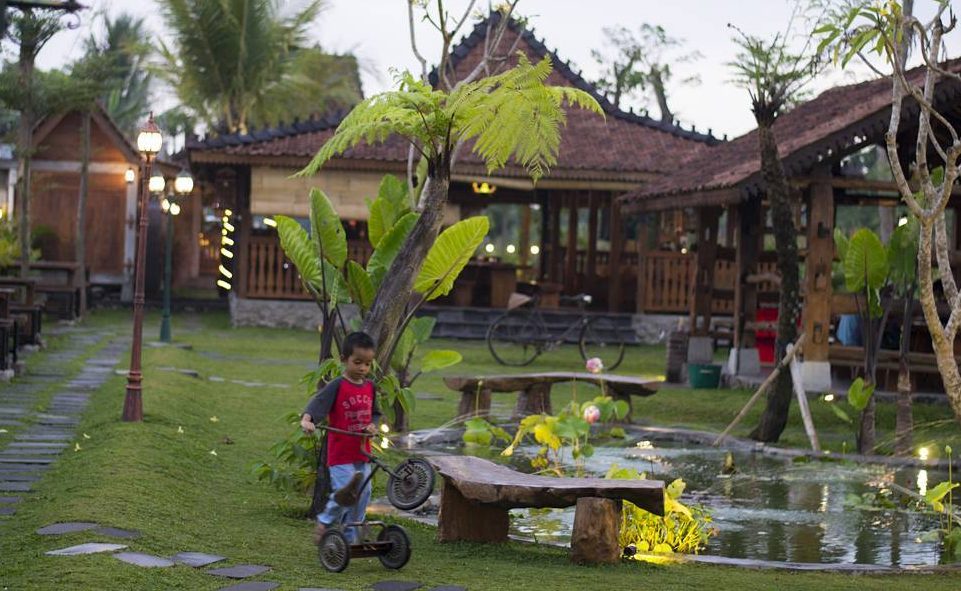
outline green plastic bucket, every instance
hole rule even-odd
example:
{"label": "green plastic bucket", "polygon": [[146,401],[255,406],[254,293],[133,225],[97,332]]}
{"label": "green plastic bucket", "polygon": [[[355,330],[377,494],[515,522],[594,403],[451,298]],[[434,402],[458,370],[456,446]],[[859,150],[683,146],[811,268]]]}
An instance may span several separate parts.
{"label": "green plastic bucket", "polygon": [[689,382],[691,387],[697,389],[715,389],[719,387],[722,366],[718,364],[688,364],[688,370]]}

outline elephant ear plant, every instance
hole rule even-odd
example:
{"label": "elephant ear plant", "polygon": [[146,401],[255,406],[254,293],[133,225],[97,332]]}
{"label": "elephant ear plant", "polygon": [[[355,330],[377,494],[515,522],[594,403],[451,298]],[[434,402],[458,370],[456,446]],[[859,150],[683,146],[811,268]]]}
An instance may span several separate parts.
{"label": "elephant ear plant", "polygon": [[[904,381],[910,399],[910,383],[907,377],[907,340],[910,333],[911,303],[916,288],[917,230],[916,222],[909,220],[895,230],[887,247],[876,234],[868,228],[859,228],[848,238],[839,230],[835,231],[836,252],[841,262],[845,289],[855,296],[863,334],[864,376],[853,381],[848,393],[848,404],[862,415],[857,436],[858,452],[873,453],[875,445],[875,399],[877,362],[883,334],[892,308],[898,300],[905,301],[901,332],[901,366],[902,374],[899,378],[899,391]],[[844,418],[845,414],[836,409],[835,413]]]}
{"label": "elephant ear plant", "polygon": [[[344,307],[353,303],[362,323],[369,313],[377,293],[390,283],[387,279],[392,264],[419,216],[411,211],[407,186],[395,177],[387,176],[382,181],[376,198],[369,203],[371,225],[370,242],[374,249],[365,267],[349,258],[345,231],[339,217],[327,196],[319,189],[310,190],[310,233],[295,219],[280,215],[275,217],[282,248],[297,270],[305,290],[312,295],[322,314],[320,357],[318,367],[303,378],[309,394],[341,372],[340,365],[334,354],[335,348],[348,329]],[[422,350],[433,329],[433,319],[414,317],[422,305],[447,293],[488,232],[489,224],[486,217],[478,216],[459,221],[445,229],[430,248],[414,284],[416,298],[402,320],[400,337],[392,344],[390,364],[377,366],[374,373],[381,410],[395,427],[413,410],[415,398],[409,387],[420,374],[445,368],[460,362],[460,353],[443,350]],[[292,419],[291,434],[272,448],[273,464],[261,463],[255,467],[255,475],[286,492],[303,492],[313,473],[321,480],[324,472],[316,470],[324,450],[314,450],[312,440],[304,439],[299,430],[299,417]],[[325,497],[324,484],[314,486],[313,514]]]}

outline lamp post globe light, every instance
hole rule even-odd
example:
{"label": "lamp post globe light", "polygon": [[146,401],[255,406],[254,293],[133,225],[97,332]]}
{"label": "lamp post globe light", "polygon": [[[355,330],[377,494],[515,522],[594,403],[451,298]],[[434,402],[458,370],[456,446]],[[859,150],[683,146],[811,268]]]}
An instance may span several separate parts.
{"label": "lamp post globe light", "polygon": [[[135,258],[135,269],[133,311],[133,337],[130,367],[128,374],[122,419],[126,421],[143,421],[142,401],[142,373],[141,366],[146,244],[147,240],[147,199],[151,184],[156,187],[158,183],[151,178],[152,163],[162,148],[163,138],[160,129],[156,124],[151,113],[145,125],[141,128],[137,138],[137,146],[142,158],[143,173],[138,193],[138,225]],[[160,182],[163,189],[161,176]]]}
{"label": "lamp post globe light", "polygon": [[160,342],[171,342],[171,301],[172,279],[172,258],[174,231],[174,220],[181,210],[178,200],[187,197],[193,190],[193,178],[185,171],[180,171],[174,182],[174,190],[177,200],[170,197],[162,201],[162,208],[167,217],[166,224],[167,228],[165,250],[164,278],[163,291],[163,311],[160,332]]}

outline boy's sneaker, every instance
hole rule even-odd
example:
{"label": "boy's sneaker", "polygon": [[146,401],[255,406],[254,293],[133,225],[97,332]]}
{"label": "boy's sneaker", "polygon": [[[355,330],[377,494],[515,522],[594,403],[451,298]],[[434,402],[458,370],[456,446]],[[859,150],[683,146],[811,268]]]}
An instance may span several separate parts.
{"label": "boy's sneaker", "polygon": [[348,483],[343,487],[337,490],[334,494],[334,499],[337,504],[343,507],[349,507],[354,505],[358,502],[360,494],[360,485],[365,475],[361,472],[355,472]]}
{"label": "boy's sneaker", "polygon": [[323,524],[318,522],[315,527],[313,534],[314,544],[319,545],[326,531],[326,526]]}

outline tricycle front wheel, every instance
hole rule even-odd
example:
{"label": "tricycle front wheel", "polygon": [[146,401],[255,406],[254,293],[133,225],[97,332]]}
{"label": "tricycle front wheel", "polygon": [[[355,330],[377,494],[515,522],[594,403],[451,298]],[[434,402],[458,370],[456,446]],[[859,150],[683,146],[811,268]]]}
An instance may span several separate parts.
{"label": "tricycle front wheel", "polygon": [[408,510],[418,507],[428,499],[434,488],[435,474],[431,465],[425,460],[418,458],[409,458],[397,466],[388,479],[387,488],[387,494],[389,502],[398,509]]}
{"label": "tricycle front wheel", "polygon": [[350,545],[345,536],[340,530],[334,529],[329,529],[324,533],[319,546],[319,558],[322,565],[330,572],[341,572],[347,568],[350,560]]}

